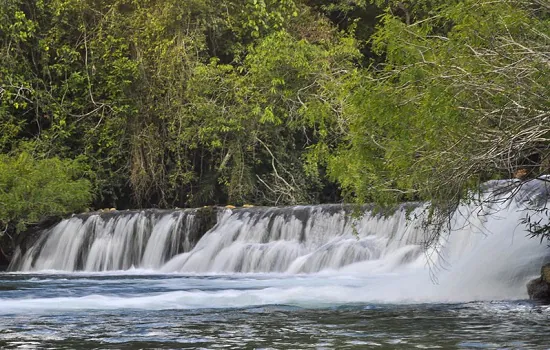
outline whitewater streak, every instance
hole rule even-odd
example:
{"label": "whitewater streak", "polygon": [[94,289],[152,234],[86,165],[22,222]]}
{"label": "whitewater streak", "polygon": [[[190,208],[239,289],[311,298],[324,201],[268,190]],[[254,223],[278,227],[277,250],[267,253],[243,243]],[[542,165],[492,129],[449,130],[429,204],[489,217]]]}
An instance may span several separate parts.
{"label": "whitewater streak", "polygon": [[[448,300],[457,295],[466,300],[485,298],[517,298],[525,295],[525,282],[537,273],[548,254],[546,247],[537,240],[528,238],[522,221],[527,206],[544,206],[549,193],[546,181],[533,181],[525,185],[509,200],[510,192],[502,189],[511,182],[490,182],[480,199],[486,202],[481,207],[477,201],[459,206],[452,220],[452,229],[434,241],[422,230],[416,217],[423,214],[425,206],[403,206],[387,217],[366,208],[353,215],[353,208],[337,205],[301,206],[278,208],[219,209],[215,225],[205,232],[199,232],[199,209],[164,211],[155,210],[81,215],[65,220],[46,231],[27,251],[19,250],[10,267],[11,271],[41,271],[45,270],[102,272],[135,269],[143,269],[157,273],[215,274],[251,273],[273,275],[359,276],[376,280],[376,292],[370,287],[350,295],[340,293],[346,300],[367,299],[402,300],[404,292],[413,299],[420,294],[425,298],[446,295]],[[344,287],[317,288],[316,293],[331,293]],[[308,298],[300,288],[293,297]]]}

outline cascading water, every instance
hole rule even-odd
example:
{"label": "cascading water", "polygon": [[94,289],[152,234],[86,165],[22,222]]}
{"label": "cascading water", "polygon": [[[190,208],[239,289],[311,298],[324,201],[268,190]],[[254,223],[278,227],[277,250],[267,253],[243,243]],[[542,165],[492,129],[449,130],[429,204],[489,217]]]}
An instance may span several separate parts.
{"label": "cascading water", "polygon": [[403,207],[387,217],[366,211],[360,217],[354,218],[350,211],[339,205],[322,205],[318,206],[301,206],[285,208],[266,208],[242,209],[237,211],[227,210],[221,213],[218,224],[201,239],[193,250],[175,257],[161,268],[162,271],[231,273],[236,272],[248,273],[252,272],[307,273],[317,272],[328,269],[337,269],[356,262],[368,260],[379,260],[389,253],[396,253],[404,256],[416,255],[420,253],[421,232],[406,221],[407,208]]}
{"label": "cascading water", "polygon": [[[218,223],[199,240],[196,246],[188,238],[195,219],[195,210],[122,212],[77,216],[63,221],[44,233],[42,237],[23,254],[14,259],[11,270],[28,271],[52,270],[73,271],[108,271],[135,268],[159,270],[165,272],[196,272],[200,273],[269,272],[309,273],[329,269],[337,269],[355,262],[380,259],[386,254],[402,251],[403,256],[418,255],[421,232],[407,222],[405,205],[387,218],[367,211],[356,219],[350,209],[339,205],[322,205],[278,208],[219,209]],[[200,233],[194,232],[194,237],[199,237]]]}
{"label": "cascading water", "polygon": [[16,252],[9,270],[24,271],[51,270],[72,271],[101,271],[126,270],[135,267],[153,269],[160,268],[168,259],[180,253],[189,251],[200,237],[201,224],[197,218],[198,210],[167,211],[153,210],[132,212],[109,212],[101,214],[80,215],[64,220],[47,231],[22,255],[20,248]]}
{"label": "cascading water", "polygon": [[[546,245],[528,237],[522,220],[528,207],[545,208],[549,196],[545,181],[526,182],[509,200],[510,190],[505,187],[518,181],[488,182],[480,199],[458,207],[450,221],[451,230],[433,238],[418,226],[427,206],[421,204],[402,206],[389,216],[380,215],[365,207],[359,210],[339,205],[303,206],[283,208],[199,209],[166,211],[152,210],[76,215],[39,234],[29,233],[8,273],[0,273],[0,348],[79,348],[130,347],[141,348],[332,348],[363,349],[373,347],[399,349],[426,348],[548,348],[547,319],[550,308],[526,301],[526,282],[536,275],[549,254]],[[529,210],[534,221],[548,218]]]}
{"label": "cascading water", "polygon": [[[403,206],[387,217],[364,208],[361,215],[352,214],[353,208],[336,205],[302,206],[279,208],[265,208],[218,209],[215,225],[208,230],[202,225],[203,231],[197,228],[197,210],[149,211],[81,215],[63,221],[49,230],[33,245],[14,259],[11,271],[61,270],[66,271],[102,271],[142,269],[159,273],[223,274],[244,273],[276,273],[288,275],[311,274],[345,274],[379,279],[376,289],[368,288],[344,297],[350,302],[366,300],[402,300],[404,291],[409,300],[501,298],[513,298],[525,295],[525,282],[537,273],[548,254],[546,247],[537,240],[528,238],[521,222],[528,205],[544,206],[548,195],[547,182],[538,180],[525,184],[509,201],[510,192],[502,188],[512,182],[489,182],[482,198],[485,204],[480,206],[478,201],[459,206],[451,220],[451,230],[433,241],[420,227],[417,217],[422,215],[424,206]],[[326,292],[335,295],[333,289]]]}

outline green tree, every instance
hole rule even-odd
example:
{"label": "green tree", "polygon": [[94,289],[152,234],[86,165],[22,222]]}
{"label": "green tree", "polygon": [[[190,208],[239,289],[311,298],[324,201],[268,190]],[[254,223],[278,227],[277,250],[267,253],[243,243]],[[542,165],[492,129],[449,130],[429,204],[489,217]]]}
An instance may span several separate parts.
{"label": "green tree", "polygon": [[403,200],[427,200],[433,203],[427,223],[433,223],[436,232],[442,229],[458,203],[479,189],[482,182],[494,178],[510,178],[519,168],[527,168],[532,178],[548,170],[541,166],[549,156],[550,135],[546,120],[549,115],[548,93],[550,73],[547,54],[550,42],[548,7],[537,1],[463,1],[442,6],[435,16],[408,24],[390,12],[385,15],[373,41],[373,48],[386,59],[347,89],[349,97],[345,115],[349,122],[348,138],[328,160],[332,177],[340,182],[348,195],[360,202],[373,200],[384,205]]}
{"label": "green tree", "polygon": [[[7,242],[14,244],[14,238],[30,224],[36,223],[43,217],[53,215],[62,215],[73,212],[79,212],[86,209],[92,198],[90,182],[82,178],[83,168],[77,161],[63,160],[57,158],[37,159],[27,152],[22,152],[12,156],[0,154],[0,243],[0,249],[4,255]],[[6,241],[6,237],[11,239]]]}

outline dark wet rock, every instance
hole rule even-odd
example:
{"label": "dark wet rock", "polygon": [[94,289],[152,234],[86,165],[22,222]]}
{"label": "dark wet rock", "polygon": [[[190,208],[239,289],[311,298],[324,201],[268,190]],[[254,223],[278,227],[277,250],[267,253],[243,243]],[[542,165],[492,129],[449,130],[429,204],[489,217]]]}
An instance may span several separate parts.
{"label": "dark wet rock", "polygon": [[540,277],[530,281],[527,285],[527,289],[529,297],[532,300],[540,301],[550,303],[550,285],[544,281]]}
{"label": "dark wet rock", "polygon": [[550,284],[550,264],[545,264],[541,269],[541,279],[545,282]]}
{"label": "dark wet rock", "polygon": [[10,263],[10,260],[4,254],[0,253],[0,271],[6,271]]}
{"label": "dark wet rock", "polygon": [[204,234],[211,229],[217,224],[218,212],[219,208],[208,206],[204,206],[206,207],[196,209],[195,216],[194,226],[189,234],[189,238],[193,245],[197,243]]}
{"label": "dark wet rock", "polygon": [[550,264],[545,264],[541,269],[541,277],[531,280],[527,285],[527,289],[529,297],[532,300],[550,304]]}

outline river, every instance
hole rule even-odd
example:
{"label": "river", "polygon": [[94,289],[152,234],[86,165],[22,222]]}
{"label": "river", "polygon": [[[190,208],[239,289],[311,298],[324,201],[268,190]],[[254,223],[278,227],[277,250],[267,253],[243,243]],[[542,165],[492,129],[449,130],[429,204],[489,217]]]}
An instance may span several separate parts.
{"label": "river", "polygon": [[[0,274],[1,285],[15,289],[0,291],[0,347],[8,349],[24,348],[28,349],[145,348],[214,348],[237,349],[249,348],[304,349],[366,348],[387,349],[437,348],[490,349],[542,349],[548,346],[549,308],[521,300],[460,302],[456,303],[426,302],[383,302],[383,297],[367,302],[379,284],[380,278],[364,278],[334,274],[292,276],[254,275],[225,275],[195,276],[175,274],[155,275],[135,271],[131,273],[92,274],[82,273],[60,274]],[[401,286],[401,292],[406,296],[409,286]]]}
{"label": "river", "polygon": [[545,204],[548,197],[547,182],[540,181],[524,187],[510,199],[501,182],[494,182],[483,195],[485,205],[472,202],[460,206],[451,220],[451,229],[434,239],[418,224],[425,205],[404,206],[385,216],[366,208],[358,215],[345,206],[333,205],[272,208],[223,209],[218,212],[215,225],[205,232],[197,233],[197,210],[150,210],[79,215],[65,220],[43,233],[35,243],[19,251],[8,272],[0,274],[0,348],[230,348],[299,349],[368,348],[391,349],[432,348],[545,349],[550,342],[547,332],[550,309],[527,300],[526,283],[538,275],[541,265],[549,260],[548,247],[538,240],[529,238],[522,220],[529,206]]}

